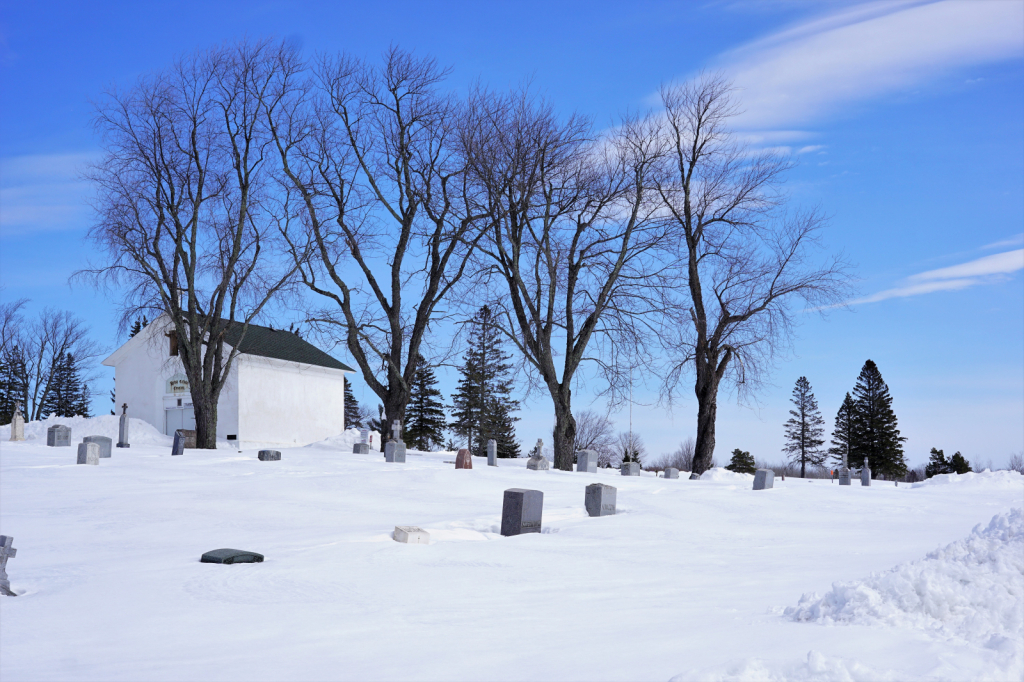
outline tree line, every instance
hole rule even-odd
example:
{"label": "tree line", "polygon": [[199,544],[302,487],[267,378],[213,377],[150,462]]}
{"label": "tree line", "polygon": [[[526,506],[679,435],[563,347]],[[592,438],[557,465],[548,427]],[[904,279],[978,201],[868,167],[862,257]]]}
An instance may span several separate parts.
{"label": "tree line", "polygon": [[198,447],[215,447],[216,403],[238,350],[223,344],[227,328],[246,325],[301,291],[317,302],[304,311],[311,328],[345,347],[380,408],[366,418],[417,426],[415,394],[427,368],[453,363],[466,342],[461,386],[453,399],[455,429],[475,449],[507,427],[500,387],[485,372],[509,361],[488,356],[476,321],[460,335],[450,329],[486,306],[487,333],[506,342],[516,361],[516,377],[551,400],[555,467],[571,469],[581,426],[573,410],[572,391],[583,377],[615,405],[638,366],[660,378],[667,402],[692,389],[699,405],[693,470],[699,474],[712,463],[718,394],[726,385],[741,393],[756,389],[779,348],[787,344],[798,306],[823,310],[843,299],[848,278],[844,262],[816,252],[823,215],[789,206],[781,189],[790,159],[772,151],[750,149],[728,128],[736,107],[729,84],[714,75],[662,88],[659,107],[643,114],[624,115],[603,131],[579,114],[564,115],[526,88],[503,92],[478,85],[458,94],[444,86],[451,70],[395,46],[374,62],[343,54],[320,54],[308,59],[286,44],[256,40],[195,52],[123,89],[108,91],[95,112],[104,156],[91,171],[100,215],[89,236],[107,255],[78,275],[122,291],[122,320],[165,313],[170,317],[195,407]]}

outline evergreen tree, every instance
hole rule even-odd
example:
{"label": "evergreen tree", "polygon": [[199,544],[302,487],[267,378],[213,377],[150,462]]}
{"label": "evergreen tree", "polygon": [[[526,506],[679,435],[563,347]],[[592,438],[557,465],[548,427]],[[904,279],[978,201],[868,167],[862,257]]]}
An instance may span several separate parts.
{"label": "evergreen tree", "polygon": [[91,416],[90,412],[91,394],[87,383],[84,383],[77,399],[74,401],[73,412],[72,416],[78,416],[89,417]]}
{"label": "evergreen tree", "polygon": [[493,399],[485,415],[484,432],[496,441],[497,453],[498,458],[517,458],[521,456],[520,443],[516,440],[515,429],[515,423],[519,419],[512,416],[509,405],[501,400]]}
{"label": "evergreen tree", "polygon": [[12,421],[16,404],[20,404],[24,416],[27,412],[27,406],[29,378],[24,353],[21,347],[15,345],[0,357],[0,424],[5,425]]}
{"label": "evergreen tree", "polygon": [[344,429],[359,428],[363,426],[361,418],[359,405],[353,394],[351,384],[345,376],[344,380]]}
{"label": "evergreen tree", "polygon": [[964,474],[972,471],[970,464],[958,450],[949,460],[949,468],[951,473]]}
{"label": "evergreen tree", "polygon": [[132,338],[148,325],[148,321],[145,316],[136,319],[132,326],[129,334],[129,338]]}
{"label": "evergreen tree", "polygon": [[427,364],[423,356],[419,354],[410,392],[410,398],[405,412],[406,420],[404,435],[405,442],[414,449],[425,451],[442,446],[446,424],[442,394],[436,387],[437,381],[432,367]]}
{"label": "evergreen tree", "polygon": [[847,465],[851,464],[851,444],[855,439],[854,430],[854,417],[856,406],[851,395],[847,393],[837,413],[831,442],[833,447],[829,448],[829,453],[839,466],[843,464],[844,455],[847,459]]}
{"label": "evergreen tree", "polygon": [[950,473],[951,471],[950,464],[944,455],[944,451],[931,448],[929,461],[925,468],[925,474],[928,479],[936,475]]}
{"label": "evergreen tree", "polygon": [[725,468],[738,473],[747,473],[752,474],[756,473],[756,465],[754,459],[749,452],[743,451],[737,448],[733,450],[730,462]]}
{"label": "evergreen tree", "polygon": [[[508,362],[512,356],[504,351],[501,333],[493,321],[493,312],[485,305],[470,319],[470,338],[469,347],[463,359],[457,391],[452,395],[452,421],[449,427],[456,433],[463,436],[470,435],[472,454],[479,456],[484,456],[487,439],[514,441],[514,429],[511,423],[516,420],[510,416],[518,409],[518,402],[511,399],[512,385],[509,375],[513,366]],[[506,424],[501,428],[512,429],[510,433],[493,431],[500,424]]]}
{"label": "evergreen tree", "polygon": [[854,422],[854,440],[851,444],[851,457],[859,464],[866,457],[872,471],[890,478],[898,478],[904,476],[907,470],[902,445],[906,438],[900,436],[896,417],[891,407],[892,401],[888,388],[874,362],[869,359],[864,364],[853,392],[855,401]]}
{"label": "evergreen tree", "polygon": [[824,420],[821,415],[814,395],[808,380],[802,376],[796,382],[791,401],[796,409],[790,411],[791,418],[785,423],[786,444],[782,450],[789,454],[792,462],[800,464],[800,477],[805,478],[807,464],[821,465],[824,461],[827,454],[820,448],[824,442]]}
{"label": "evergreen tree", "polygon": [[47,391],[42,401],[41,414],[60,417],[67,417],[76,416],[81,406],[83,389],[76,361],[71,353],[66,353],[58,358],[51,369],[47,382]]}

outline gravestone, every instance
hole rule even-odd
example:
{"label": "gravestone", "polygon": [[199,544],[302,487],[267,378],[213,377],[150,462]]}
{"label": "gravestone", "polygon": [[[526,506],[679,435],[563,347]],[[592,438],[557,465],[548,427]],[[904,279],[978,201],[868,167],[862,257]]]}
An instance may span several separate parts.
{"label": "gravestone", "polygon": [[402,426],[399,420],[395,419],[392,424],[392,437],[385,445],[385,459],[388,462],[403,463],[406,461],[406,446],[401,437],[402,431]]}
{"label": "gravestone", "polygon": [[598,452],[585,449],[577,451],[576,455],[577,465],[576,472],[596,473],[597,468]]}
{"label": "gravestone", "polygon": [[393,535],[394,540],[398,542],[410,544],[429,544],[429,533],[418,527],[410,526],[396,526]]}
{"label": "gravestone", "polygon": [[181,433],[184,440],[184,449],[195,449],[197,446],[197,431],[193,429],[181,429],[177,431]]}
{"label": "gravestone", "polygon": [[838,478],[839,482],[839,485],[844,485],[848,486],[851,485],[851,476],[849,468],[844,466],[840,469]]}
{"label": "gravestone", "polygon": [[869,468],[868,459],[869,458],[865,457],[863,467],[861,471],[861,482],[862,486],[871,486],[871,469]]}
{"label": "gravestone", "polygon": [[243,563],[259,563],[264,561],[264,555],[255,552],[225,548],[213,550],[207,552],[202,555],[200,561],[204,563],[228,564]]}
{"label": "gravestone", "polygon": [[692,472],[689,477],[689,480],[700,480],[700,476],[696,472]]}
{"label": "gravestone", "polygon": [[70,447],[71,433],[71,428],[63,425],[55,425],[47,428],[47,446],[54,447]]}
{"label": "gravestone", "polygon": [[10,441],[24,441],[25,439],[24,433],[25,421],[20,412],[20,403],[15,403],[15,411],[11,423],[11,432]]}
{"label": "gravestone", "polygon": [[547,459],[543,454],[543,443],[542,439],[538,439],[537,443],[531,452],[531,455],[527,463],[527,469],[532,470],[549,470],[549,463]]}
{"label": "gravestone", "polygon": [[184,430],[180,429],[175,431],[172,446],[172,456],[183,455],[186,442],[186,438],[184,434]]}
{"label": "gravestone", "polygon": [[667,479],[679,479],[679,470],[673,467],[669,467],[664,470],[664,477]]}
{"label": "gravestone", "polygon": [[620,467],[621,476],[640,476],[640,464],[637,462],[623,462]]}
{"label": "gravestone", "polygon": [[99,447],[99,458],[111,458],[112,442],[111,438],[103,436],[88,436],[83,439],[83,443],[96,443]]}
{"label": "gravestone", "polygon": [[472,459],[470,449],[463,448],[458,451],[455,466],[456,469],[472,469]]}
{"label": "gravestone", "polygon": [[774,471],[769,469],[758,469],[755,474],[755,477],[753,485],[753,490],[773,489],[774,477]]}
{"label": "gravestone", "polygon": [[369,454],[369,445],[368,441],[369,431],[366,427],[360,430],[360,442],[353,445],[353,454]]}
{"label": "gravestone", "polygon": [[10,584],[6,570],[7,560],[16,556],[17,551],[13,546],[13,536],[0,535],[0,594],[7,596],[17,596],[10,588]]}
{"label": "gravestone", "polygon": [[119,421],[119,440],[115,447],[119,448],[130,448],[129,439],[129,419],[127,415],[127,403],[123,403],[123,411]]}
{"label": "gravestone", "polygon": [[515,488],[504,490],[502,514],[501,535],[510,536],[534,532],[541,533],[541,527],[543,504],[543,491]]}
{"label": "gravestone", "polygon": [[77,464],[84,464],[99,465],[99,446],[97,443],[83,442],[78,444],[77,455]]}
{"label": "gravestone", "polygon": [[258,459],[261,461],[281,461],[281,452],[274,450],[260,450],[258,453]]}
{"label": "gravestone", "polygon": [[487,442],[487,460],[488,466],[497,466],[496,457],[497,459],[497,442],[493,439],[489,439]]}
{"label": "gravestone", "polygon": [[609,515],[614,515],[616,512],[616,488],[602,483],[594,483],[586,487],[585,492],[585,507],[590,517]]}

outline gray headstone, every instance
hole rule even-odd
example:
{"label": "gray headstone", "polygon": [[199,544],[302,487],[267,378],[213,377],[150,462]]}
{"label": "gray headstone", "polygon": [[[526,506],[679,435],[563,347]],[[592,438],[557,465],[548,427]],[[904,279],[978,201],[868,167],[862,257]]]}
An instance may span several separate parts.
{"label": "gray headstone", "polygon": [[98,465],[99,461],[100,447],[97,443],[83,442],[78,444],[77,455],[77,464],[85,464]]}
{"label": "gray headstone", "polygon": [[871,476],[872,472],[868,464],[868,460],[865,456],[863,467],[861,471],[861,482],[862,486],[871,486]]}
{"label": "gray headstone", "polygon": [[527,465],[527,469],[532,470],[549,470],[549,463],[546,457],[544,457],[542,453],[538,452],[529,458]]}
{"label": "gray headstone", "polygon": [[406,447],[403,441],[398,441],[390,440],[385,445],[385,458],[386,462],[402,463],[406,463]]}
{"label": "gray headstone", "polygon": [[16,556],[17,551],[13,546],[13,536],[0,535],[0,594],[8,596],[17,596],[10,590],[10,584],[6,570],[7,560]]}
{"label": "gray headstone", "polygon": [[99,458],[110,458],[112,449],[112,439],[104,436],[88,436],[82,439],[84,443],[96,443],[99,447]]}
{"label": "gray headstone", "polygon": [[598,452],[585,449],[576,452],[576,459],[577,463],[576,472],[596,473],[597,468]]}
{"label": "gray headstone", "polygon": [[667,479],[679,479],[679,471],[677,468],[669,467],[664,470],[664,477]]}
{"label": "gray headstone", "polygon": [[258,453],[258,459],[261,461],[277,461],[281,460],[281,452],[274,450],[260,450]]}
{"label": "gray headstone", "polygon": [[200,561],[204,563],[235,564],[233,563],[258,563],[264,561],[264,555],[255,552],[225,548],[209,551],[203,554]]}
{"label": "gray headstone", "polygon": [[487,442],[487,462],[488,466],[497,466],[497,442],[493,439],[489,439]]}
{"label": "gray headstone", "polygon": [[755,477],[753,485],[753,490],[773,489],[774,477],[774,471],[769,469],[758,469],[755,474]]}
{"label": "gray headstone", "polygon": [[10,441],[24,441],[25,439],[24,433],[25,421],[20,412],[20,403],[16,403],[14,415],[12,416]]}
{"label": "gray headstone", "polygon": [[173,439],[172,450],[171,456],[183,455],[186,444],[186,437],[184,434],[184,430],[180,429],[175,431]]}
{"label": "gray headstone", "polygon": [[502,514],[501,535],[510,536],[534,532],[541,533],[541,528],[543,504],[543,492],[536,490],[513,488],[504,491]]}
{"label": "gray headstone", "polygon": [[692,472],[689,477],[689,480],[700,480],[700,476],[694,472]]}
{"label": "gray headstone", "polygon": [[626,476],[640,476],[640,464],[637,462],[625,462],[621,464],[620,469],[621,475]]}
{"label": "gray headstone", "polygon": [[355,443],[353,447],[353,454],[369,454],[369,444],[365,442]]}
{"label": "gray headstone", "polygon": [[130,448],[129,437],[129,419],[127,415],[127,403],[123,403],[123,411],[119,421],[119,440],[115,447],[122,448]]}
{"label": "gray headstone", "polygon": [[844,466],[840,469],[839,474],[838,480],[840,485],[844,485],[848,486],[851,485],[851,476],[849,468]]}
{"label": "gray headstone", "polygon": [[585,492],[585,507],[590,517],[609,515],[614,515],[616,512],[616,488],[602,483],[594,483],[586,487]]}
{"label": "gray headstone", "polygon": [[47,446],[56,447],[70,447],[71,433],[71,428],[63,425],[55,425],[47,428]]}

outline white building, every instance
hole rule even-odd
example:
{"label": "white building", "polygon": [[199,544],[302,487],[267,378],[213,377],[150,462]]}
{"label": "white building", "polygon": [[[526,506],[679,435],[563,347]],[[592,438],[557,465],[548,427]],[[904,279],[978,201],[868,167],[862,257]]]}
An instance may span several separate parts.
{"label": "white building", "polygon": [[[218,405],[217,440],[245,441],[290,446],[307,444],[344,432],[344,375],[353,370],[291,332],[249,324],[220,396]],[[178,428],[196,428],[188,380],[177,352],[177,339],[168,333],[174,329],[167,316],[161,316],[108,357],[102,364],[115,367],[115,398],[117,406],[127,403],[129,416],[144,419],[169,436]],[[241,324],[226,333],[225,356],[228,344],[236,343],[241,334]]]}

